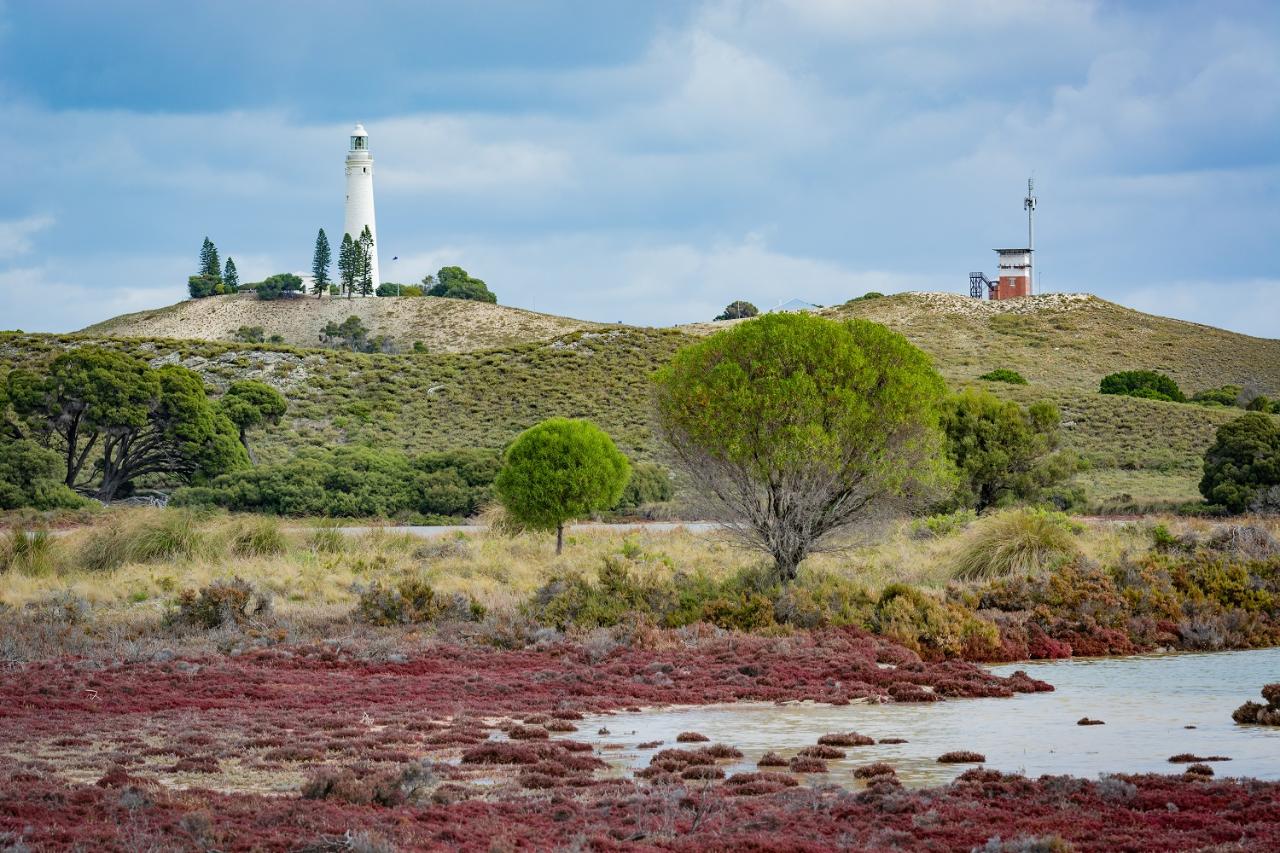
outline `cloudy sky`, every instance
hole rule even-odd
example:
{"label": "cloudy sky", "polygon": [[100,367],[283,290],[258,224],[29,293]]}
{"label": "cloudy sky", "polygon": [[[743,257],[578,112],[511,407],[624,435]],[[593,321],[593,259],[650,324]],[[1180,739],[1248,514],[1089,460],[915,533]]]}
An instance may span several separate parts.
{"label": "cloudy sky", "polygon": [[736,297],[767,307],[792,296],[827,305],[872,290],[967,290],[967,272],[994,267],[992,248],[1025,240],[1022,196],[1033,172],[1040,201],[1036,233],[1042,291],[1091,291],[1126,306],[1280,338],[1280,5],[1272,1],[1096,2],[1065,0],[805,0],[352,2],[167,2],[0,0],[0,327],[57,332],[181,299],[205,234],[235,259],[245,280],[307,268],[317,228],[341,236],[347,132],[359,120],[371,136],[383,278],[408,282],[455,262],[488,281],[502,303],[597,320],[666,324],[708,318]]}

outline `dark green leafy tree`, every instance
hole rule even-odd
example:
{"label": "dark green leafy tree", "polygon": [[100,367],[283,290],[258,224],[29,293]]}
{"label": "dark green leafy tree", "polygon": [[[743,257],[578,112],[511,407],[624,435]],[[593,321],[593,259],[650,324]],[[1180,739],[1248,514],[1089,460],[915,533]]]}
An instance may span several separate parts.
{"label": "dark green leafy tree", "polygon": [[1242,385],[1224,385],[1217,388],[1206,389],[1195,393],[1189,401],[1202,405],[1211,406],[1234,407],[1238,405],[1243,391]]}
{"label": "dark green leafy tree", "polygon": [[715,321],[720,321],[756,317],[759,313],[758,308],[753,304],[749,302],[741,300],[737,300],[728,304],[721,314],[714,318]]}
{"label": "dark green leafy tree", "polygon": [[226,293],[236,293],[239,289],[239,280],[238,271],[232,258],[228,257],[225,263],[223,277],[223,283]]}
{"label": "dark green leafy tree", "polygon": [[327,291],[330,282],[329,275],[329,269],[331,261],[331,249],[325,232],[322,227],[318,232],[314,246],[312,268],[313,282],[312,293],[319,298]]}
{"label": "dark green leafy tree", "polygon": [[271,276],[259,283],[255,289],[259,300],[270,301],[282,298],[286,298],[301,294],[303,290],[303,283],[300,277],[291,273],[279,273]]}
{"label": "dark green leafy tree", "polygon": [[[24,432],[10,408],[9,379],[10,374],[0,374],[0,440],[7,440],[12,441],[21,440],[24,436]],[[22,371],[20,375],[28,372]]]}
{"label": "dark green leafy tree", "polygon": [[350,234],[345,234],[340,247],[338,260],[339,282],[341,289],[349,299],[353,296],[360,272],[359,267],[358,249]]}
{"label": "dark green leafy tree", "polygon": [[201,274],[188,277],[188,283],[189,293],[192,298],[202,298],[222,294],[225,288],[220,278]]}
{"label": "dark green leafy tree", "polygon": [[487,287],[484,281],[470,276],[463,268],[457,266],[441,267],[432,283],[428,284],[429,275],[423,282],[426,295],[431,296],[484,302],[496,304],[496,297]]}
{"label": "dark green leafy tree", "polygon": [[1154,371],[1147,370],[1116,372],[1103,378],[1100,384],[1100,390],[1102,394],[1120,395],[1171,402],[1185,402],[1186,398],[1172,378]]}
{"label": "dark green leafy tree", "polygon": [[749,320],[681,350],[656,376],[657,425],[693,486],[747,544],[772,556],[779,580],[789,583],[807,554],[835,547],[832,537],[880,507],[925,505],[949,482],[939,418],[946,387],[925,354],[885,327],[859,319],[840,323],[803,313],[780,313]]}
{"label": "dark green leafy tree", "polygon": [[38,411],[45,392],[45,379],[30,369],[18,368],[9,372],[0,386],[0,435],[15,440],[32,437],[44,431],[44,425],[39,421]]}
{"label": "dark green leafy tree", "polygon": [[27,506],[42,510],[79,507],[86,501],[62,482],[62,461],[57,453],[26,439],[0,441],[0,509],[13,509]]}
{"label": "dark green leafy tree", "polygon": [[320,342],[333,347],[345,349],[355,352],[361,352],[368,351],[369,340],[368,336],[369,331],[357,315],[351,315],[341,323],[330,321],[322,329],[319,336]]}
{"label": "dark green leafy tree", "polygon": [[27,370],[17,370],[0,377],[0,509],[11,509],[28,506],[43,510],[78,507],[85,501],[63,483],[62,460],[58,454],[25,437],[28,430],[10,404],[11,396],[19,401],[39,398],[39,376]]}
{"label": "dark green leafy tree", "polygon": [[241,380],[232,383],[218,402],[219,408],[237,429],[240,442],[253,460],[253,453],[247,439],[247,431],[266,424],[277,425],[287,410],[287,401],[277,390],[262,382],[255,380]]}
{"label": "dark green leafy tree", "polygon": [[947,452],[960,477],[953,505],[979,511],[1016,502],[1041,500],[1047,490],[1066,481],[1077,469],[1076,458],[1070,453],[1056,452],[1060,442],[1060,413],[1054,404],[1042,401],[1025,408],[1016,402],[1004,401],[986,391],[969,390],[955,396],[944,403],[942,423],[947,439]]}
{"label": "dark green leafy tree", "polygon": [[62,451],[65,485],[108,502],[140,478],[150,477],[179,482],[196,477],[209,477],[248,464],[232,423],[209,401],[202,380],[195,372],[173,365],[153,369],[140,359],[97,347],[83,347],[60,354],[51,364],[47,373],[26,388],[14,407],[37,427],[46,443]]}
{"label": "dark green leafy tree", "polygon": [[1252,512],[1280,513],[1280,426],[1274,418],[1260,412],[1250,412],[1219,427],[1213,444],[1206,452],[1204,459],[1204,472],[1199,488],[1206,501],[1233,513]]}
{"label": "dark green leafy tree", "polygon": [[562,553],[564,523],[610,508],[619,501],[630,475],[630,464],[605,432],[589,421],[551,418],[521,433],[506,451],[503,467],[495,481],[495,492],[506,510],[517,522],[529,529],[556,531],[556,554]]}
{"label": "dark green leafy tree", "polygon": [[360,294],[364,296],[370,296],[374,294],[373,275],[373,263],[374,241],[369,227],[366,225],[363,230],[358,241],[359,273],[359,279],[358,283]]}
{"label": "dark green leafy tree", "polygon": [[200,255],[199,274],[221,280],[222,269],[217,249],[211,240],[206,235],[204,239]]}

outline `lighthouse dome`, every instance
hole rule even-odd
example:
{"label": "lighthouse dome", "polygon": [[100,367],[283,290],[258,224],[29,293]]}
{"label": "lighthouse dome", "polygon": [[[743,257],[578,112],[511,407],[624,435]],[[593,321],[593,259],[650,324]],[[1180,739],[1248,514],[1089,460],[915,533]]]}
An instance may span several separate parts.
{"label": "lighthouse dome", "polygon": [[351,135],[353,136],[367,137],[368,135],[364,128],[362,124],[357,124],[354,129]]}

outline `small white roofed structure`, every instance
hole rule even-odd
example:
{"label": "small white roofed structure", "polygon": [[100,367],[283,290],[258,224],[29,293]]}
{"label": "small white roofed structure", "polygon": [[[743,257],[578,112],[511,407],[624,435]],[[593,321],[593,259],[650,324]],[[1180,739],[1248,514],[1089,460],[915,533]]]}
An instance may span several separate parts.
{"label": "small white roofed structure", "polygon": [[770,312],[784,312],[807,311],[817,310],[820,306],[796,298],[792,298],[784,302],[781,302],[772,308]]}

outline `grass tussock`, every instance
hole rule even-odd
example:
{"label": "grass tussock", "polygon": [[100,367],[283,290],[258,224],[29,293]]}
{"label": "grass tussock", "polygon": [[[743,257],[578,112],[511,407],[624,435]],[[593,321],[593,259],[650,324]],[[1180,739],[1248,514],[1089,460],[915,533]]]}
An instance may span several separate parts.
{"label": "grass tussock", "polygon": [[277,519],[270,517],[257,517],[243,521],[233,532],[231,543],[231,550],[234,555],[241,557],[264,557],[284,554],[288,548],[288,543]]}
{"label": "grass tussock", "polygon": [[140,562],[151,562],[191,560],[211,552],[212,544],[199,517],[193,512],[181,510],[169,510],[135,529],[129,546],[131,559]]}
{"label": "grass tussock", "polygon": [[345,551],[347,547],[346,535],[335,524],[326,522],[316,527],[308,536],[308,546],[310,550],[318,554],[339,554]]}
{"label": "grass tussock", "polygon": [[1081,551],[1076,541],[1076,531],[1068,518],[1059,513],[1027,509],[1016,509],[989,516],[974,526],[965,545],[956,558],[955,577],[962,580],[981,580],[1021,574],[1035,574],[1079,556]]}
{"label": "grass tussock", "polygon": [[112,572],[129,563],[141,563],[190,560],[212,554],[212,544],[201,519],[195,513],[179,510],[169,510],[155,513],[124,513],[92,528],[81,544],[74,563],[85,571],[100,573]]}
{"label": "grass tussock", "polygon": [[40,530],[30,531],[16,527],[9,531],[0,544],[0,572],[14,572],[33,577],[45,576],[54,572],[53,543],[47,531]]}

